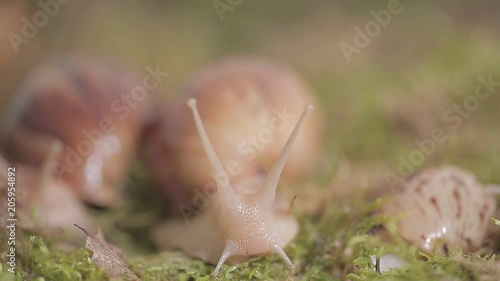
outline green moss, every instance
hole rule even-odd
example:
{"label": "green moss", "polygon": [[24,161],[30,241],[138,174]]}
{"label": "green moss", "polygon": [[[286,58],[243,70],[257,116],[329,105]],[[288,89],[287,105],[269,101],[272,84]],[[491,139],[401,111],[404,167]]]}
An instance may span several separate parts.
{"label": "green moss", "polygon": [[[255,257],[242,264],[223,266],[219,280],[345,280],[345,275],[352,280],[417,280],[422,281],[449,278],[456,280],[482,280],[497,273],[498,257],[491,254],[481,255],[464,255],[453,249],[448,257],[423,254],[392,232],[392,241],[384,241],[376,233],[382,223],[391,224],[395,219],[373,214],[380,205],[381,199],[367,205],[362,199],[343,206],[331,205],[325,212],[315,217],[301,216],[301,230],[299,236],[285,249],[296,266],[295,274],[288,268],[275,253],[261,257]],[[103,271],[97,268],[90,260],[91,253],[84,249],[67,252],[54,249],[50,242],[44,242],[42,237],[33,235],[22,235],[23,250],[17,253],[20,260],[20,267],[15,278],[3,268],[0,277],[4,280],[73,280],[107,280]],[[209,275],[213,271],[213,266],[187,256],[179,252],[163,252],[155,254],[132,257],[129,261],[130,268],[144,280],[216,280]],[[409,265],[391,271],[382,275],[376,272],[371,260],[370,255],[380,256],[386,253],[394,253],[408,261]]]}
{"label": "green moss", "polygon": [[[32,234],[25,233],[17,238],[17,248],[16,255],[17,267],[15,277],[12,273],[8,272],[6,267],[2,267],[2,270],[0,274],[1,280],[37,280],[35,281],[50,280],[106,280],[105,273],[94,265],[90,259],[91,253],[85,249],[74,251],[65,252],[52,248],[50,242],[46,244],[42,237]],[[2,265],[6,264],[3,261]]]}

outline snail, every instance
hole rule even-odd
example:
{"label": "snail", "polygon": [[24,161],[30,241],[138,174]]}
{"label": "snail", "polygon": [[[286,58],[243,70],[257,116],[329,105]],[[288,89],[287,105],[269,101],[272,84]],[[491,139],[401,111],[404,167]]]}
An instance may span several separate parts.
{"label": "snail", "polygon": [[460,247],[464,251],[468,251],[478,249],[484,241],[489,220],[496,208],[496,203],[488,188],[479,182],[472,173],[452,166],[443,166],[438,168],[428,169],[404,183],[403,188],[390,200],[382,206],[381,213],[387,215],[403,215],[402,219],[398,221],[397,228],[402,237],[415,244],[421,249],[427,252],[435,252],[446,254],[449,247]]}
{"label": "snail", "polygon": [[293,264],[282,248],[289,243],[298,232],[298,222],[289,212],[288,207],[276,201],[276,194],[278,182],[288,156],[294,143],[298,138],[298,134],[307,113],[312,110],[312,104],[306,106],[277,160],[265,178],[258,174],[251,185],[246,182],[233,182],[231,177],[224,169],[217,152],[212,145],[198,112],[196,99],[190,98],[187,103],[191,109],[204,152],[208,158],[216,180],[217,188],[216,204],[210,206],[199,216],[189,223],[178,221],[167,223],[157,235],[168,236],[163,238],[173,247],[177,247],[189,253],[206,261],[216,264],[213,274],[217,276],[222,266],[230,257],[234,261],[240,261],[248,256],[261,255],[270,252],[275,252],[293,269]]}
{"label": "snail", "polygon": [[[8,171],[9,165],[0,152],[0,171],[2,171],[0,174],[0,182],[2,185],[3,186],[4,184],[5,186],[8,181]],[[7,172],[7,173],[5,172],[6,170]]]}
{"label": "snail", "polygon": [[3,171],[9,171],[9,180],[7,184],[7,178],[0,178],[3,184],[7,185],[6,191],[8,191],[11,198],[9,201],[14,203],[8,207],[2,208],[3,211],[7,211],[8,218],[15,218],[26,229],[34,229],[39,224],[51,230],[64,230],[66,235],[64,240],[69,241],[71,237],[79,238],[81,235],[70,226],[76,221],[91,229],[92,225],[81,201],[75,193],[62,181],[57,178],[53,172],[53,166],[62,149],[62,142],[55,141],[47,153],[46,158],[40,168],[36,168],[25,165],[8,165],[4,158],[0,159],[0,166]]}
{"label": "snail", "polygon": [[[213,145],[224,168],[229,172],[233,183],[243,182],[265,173],[278,158],[285,142],[299,116],[304,104],[317,104],[315,98],[300,77],[290,69],[261,60],[249,58],[228,58],[208,66],[197,74],[175,99],[167,104],[157,124],[156,128],[148,139],[149,157],[155,182],[163,190],[168,201],[166,205],[170,213],[185,216],[182,207],[202,209],[215,189],[215,184],[209,163],[205,158],[203,148],[199,144],[198,135],[185,102],[192,97],[198,100],[200,113],[204,118],[204,122]],[[290,152],[288,163],[283,172],[282,180],[289,183],[297,181],[310,173],[318,156],[321,145],[322,127],[322,117],[319,110],[314,110],[306,121],[302,134],[297,137],[296,144]]]}
{"label": "snail", "polygon": [[148,93],[134,74],[128,72],[117,66],[99,62],[90,62],[82,58],[71,57],[57,61],[36,72],[23,86],[12,104],[0,137],[0,146],[7,159],[14,164],[23,164],[37,168],[41,167],[54,142],[60,141],[63,147],[54,167],[56,177],[62,179],[67,187],[74,190],[79,197],[92,204],[103,207],[111,206],[117,204],[120,198],[118,188],[123,181],[127,170],[127,165],[138,143],[144,124],[148,122],[151,103]]}

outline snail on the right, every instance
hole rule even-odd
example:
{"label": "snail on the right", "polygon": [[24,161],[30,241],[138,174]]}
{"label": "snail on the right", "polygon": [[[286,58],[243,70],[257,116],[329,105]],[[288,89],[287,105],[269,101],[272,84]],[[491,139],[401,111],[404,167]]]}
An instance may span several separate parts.
{"label": "snail on the right", "polygon": [[478,249],[482,246],[485,238],[489,221],[496,209],[496,203],[490,188],[480,183],[472,173],[452,166],[444,166],[426,170],[405,182],[397,194],[382,207],[381,213],[386,215],[403,217],[396,223],[400,235],[426,252],[432,252],[446,254],[451,247],[459,247],[465,252]]}

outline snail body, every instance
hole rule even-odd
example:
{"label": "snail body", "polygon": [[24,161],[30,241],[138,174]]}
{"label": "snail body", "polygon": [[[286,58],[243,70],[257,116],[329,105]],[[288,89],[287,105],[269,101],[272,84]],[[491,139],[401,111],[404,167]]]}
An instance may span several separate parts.
{"label": "snail body", "polygon": [[[62,146],[61,142],[55,141],[47,153],[46,158],[41,166],[37,168],[25,165],[9,165],[0,155],[0,167],[6,171],[8,166],[10,180],[7,185],[7,178],[0,177],[0,191],[4,191],[9,193],[9,197],[14,198],[15,204],[12,209],[2,208],[11,212],[10,217],[13,213],[25,229],[34,229],[38,223],[51,230],[63,230],[68,235],[64,238],[81,237],[81,234],[74,230],[71,226],[75,221],[87,227],[91,228],[92,224],[88,217],[81,200],[64,182],[55,177],[53,173],[53,167],[57,158],[61,152]],[[35,211],[35,219],[33,216],[33,211]]]}
{"label": "snail body", "polygon": [[[413,243],[426,252],[433,252],[446,253],[449,247],[459,247],[466,251],[477,249],[481,246],[484,240],[489,219],[497,207],[494,198],[472,173],[450,166],[444,166],[437,168],[426,170],[404,184],[402,190],[382,207],[382,214],[391,215],[405,215],[397,224],[399,232],[404,238]],[[443,242],[442,247],[436,249],[439,241]]]}
{"label": "snail body", "polygon": [[[200,71],[172,102],[167,104],[156,132],[150,139],[150,160],[154,178],[166,195],[168,208],[173,213],[180,214],[179,206],[183,204],[196,207],[192,198],[209,197],[215,187],[215,182],[209,162],[205,157],[203,147],[199,146],[198,133],[191,119],[191,114],[185,105],[188,98],[196,98],[210,139],[224,168],[230,174],[232,183],[243,182],[265,173],[278,158],[285,143],[300,115],[304,104],[316,104],[316,100],[300,77],[288,68],[257,59],[243,58],[229,58],[213,64]],[[307,119],[302,132],[297,138],[296,144],[290,152],[289,159],[283,173],[282,181],[290,183],[304,177],[311,171],[321,146],[322,122],[321,115],[317,109]]]}
{"label": "snail body", "polygon": [[[192,255],[196,256],[217,265],[213,273],[217,276],[222,266],[228,259],[240,260],[253,255],[260,255],[272,252],[277,253],[293,269],[293,264],[283,250],[284,246],[289,243],[298,232],[298,222],[286,209],[276,202],[276,195],[278,182],[288,156],[295,141],[307,113],[312,110],[312,105],[307,106],[301,115],[282,152],[266,177],[255,178],[252,184],[246,184],[233,183],[228,174],[224,169],[210,140],[203,124],[194,97],[187,100],[195,120],[195,124],[200,136],[202,145],[215,175],[217,186],[216,204],[212,205],[199,216],[188,224],[181,221],[168,223],[159,235],[168,234],[167,240],[171,247],[180,248]],[[200,235],[205,235],[204,239],[200,239]]]}
{"label": "snail body", "polygon": [[49,65],[32,75],[17,94],[2,132],[0,145],[7,159],[14,164],[23,164],[37,168],[41,167],[53,143],[57,141],[62,142],[62,151],[58,157],[54,169],[55,176],[61,179],[83,199],[92,204],[105,207],[116,204],[119,200],[118,188],[124,179],[129,161],[138,142],[143,125],[149,117],[150,100],[145,91],[141,102],[131,103],[130,98],[139,83],[136,76],[110,64],[90,62],[77,58],[67,58]]}

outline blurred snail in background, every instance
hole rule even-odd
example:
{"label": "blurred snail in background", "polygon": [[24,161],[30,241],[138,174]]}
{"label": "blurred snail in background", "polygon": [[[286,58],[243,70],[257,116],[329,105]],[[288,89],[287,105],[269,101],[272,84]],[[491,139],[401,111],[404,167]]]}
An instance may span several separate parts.
{"label": "blurred snail in background", "polygon": [[80,199],[63,180],[61,181],[52,173],[58,157],[62,154],[63,144],[57,140],[52,146],[40,170],[37,169],[34,176],[26,176],[22,174],[23,169],[20,169],[19,182],[19,187],[26,186],[37,186],[37,190],[29,196],[37,196],[29,200],[37,210],[37,216],[46,226],[54,228],[61,228],[66,231],[70,231],[74,234],[79,232],[69,227],[72,223],[77,222],[82,224],[86,227],[91,227],[91,222],[88,217],[84,207]]}
{"label": "blurred snail in background", "polygon": [[48,152],[46,158],[41,167],[34,167],[20,164],[16,165],[9,165],[1,158],[0,165],[3,171],[7,171],[8,178],[4,178],[0,179],[6,188],[0,187],[1,192],[6,191],[5,197],[9,196],[9,208],[2,208],[2,211],[7,211],[7,215],[13,214],[22,226],[27,229],[36,229],[37,226],[41,225],[51,230],[64,230],[66,240],[71,237],[82,237],[81,233],[74,230],[71,226],[75,221],[82,224],[86,227],[91,228],[92,224],[88,217],[81,199],[62,181],[56,178],[53,172],[54,165],[57,158],[61,153],[62,149],[62,142],[55,141]]}
{"label": "blurred snail in background", "polygon": [[[0,167],[1,171],[5,171],[9,168],[9,164],[7,162],[4,158],[2,154],[0,154]],[[0,184],[2,184],[2,187],[8,180],[8,175],[7,177],[8,171],[7,174],[4,172],[5,173],[0,173]]]}
{"label": "blurred snail in background", "polygon": [[0,135],[1,150],[9,161],[14,164],[22,164],[41,169],[48,154],[55,142],[61,142],[61,151],[58,155],[53,170],[54,176],[63,180],[64,184],[74,190],[76,194],[87,202],[102,207],[111,206],[119,202],[120,196],[118,189],[124,180],[131,157],[134,153],[141,136],[143,127],[150,119],[152,101],[148,92],[134,74],[128,72],[120,67],[95,61],[91,62],[82,58],[64,58],[34,73],[15,96]]}
{"label": "blurred snail in background", "polygon": [[[172,213],[180,214],[179,204],[184,203],[190,206],[203,204],[194,201],[203,201],[202,197],[215,191],[215,182],[195,125],[186,102],[190,98],[196,98],[210,140],[224,168],[228,172],[233,184],[240,184],[244,181],[251,181],[255,176],[264,175],[278,158],[305,105],[317,103],[315,97],[300,77],[289,68],[262,60],[249,58],[228,58],[210,65],[203,69],[191,79],[176,98],[165,106],[155,128],[148,138],[149,160],[156,183],[163,189],[168,201],[167,206]],[[287,184],[305,177],[311,171],[318,156],[321,145],[322,128],[322,113],[317,109],[310,113],[299,136],[290,152],[289,158],[283,172],[282,180]]]}
{"label": "blurred snail in background", "polygon": [[443,166],[425,171],[405,182],[395,196],[385,203],[381,209],[382,214],[402,217],[397,223],[397,228],[401,236],[413,243],[426,252],[437,252],[446,255],[450,247],[459,247],[465,252],[479,249],[483,244],[487,231],[489,221],[496,209],[496,204],[493,194],[498,192],[498,187],[482,185],[472,173],[452,166]]}

